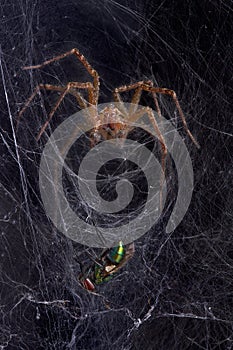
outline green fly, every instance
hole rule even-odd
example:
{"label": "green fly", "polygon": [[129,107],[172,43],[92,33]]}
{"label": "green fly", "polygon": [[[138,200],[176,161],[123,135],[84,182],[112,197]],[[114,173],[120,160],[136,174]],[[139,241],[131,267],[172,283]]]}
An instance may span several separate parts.
{"label": "green fly", "polygon": [[99,258],[95,260],[94,264],[87,268],[85,272],[80,275],[79,279],[82,284],[84,288],[90,291],[95,291],[95,286],[111,280],[115,273],[133,256],[134,252],[134,243],[129,244],[124,246],[122,242],[118,242],[120,243],[116,246],[105,250],[104,251]]}

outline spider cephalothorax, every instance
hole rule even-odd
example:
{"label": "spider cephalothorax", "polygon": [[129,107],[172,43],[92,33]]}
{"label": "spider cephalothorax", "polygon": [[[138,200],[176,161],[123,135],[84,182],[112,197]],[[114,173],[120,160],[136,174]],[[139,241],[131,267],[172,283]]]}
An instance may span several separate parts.
{"label": "spider cephalothorax", "polygon": [[121,111],[113,105],[110,105],[110,107],[105,107],[96,117],[96,126],[91,134],[91,138],[92,146],[102,140],[107,140],[121,138],[126,138],[131,128],[128,126]]}

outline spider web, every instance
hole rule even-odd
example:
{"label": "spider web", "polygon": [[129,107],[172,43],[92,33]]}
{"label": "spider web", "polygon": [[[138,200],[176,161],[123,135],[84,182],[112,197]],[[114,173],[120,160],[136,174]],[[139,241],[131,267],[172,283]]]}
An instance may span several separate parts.
{"label": "spider web", "polygon": [[[232,232],[232,149],[232,33],[232,1],[173,2],[163,1],[88,1],[25,1],[11,0],[0,4],[1,24],[1,41],[0,58],[1,80],[0,88],[1,104],[1,179],[0,183],[1,199],[0,213],[1,225],[1,326],[0,349],[122,349],[126,350],[187,349],[233,349],[232,288],[233,247]],[[94,295],[81,288],[77,275],[102,252],[70,240],[57,230],[45,213],[39,190],[39,168],[41,155],[47,139],[45,134],[38,144],[34,138],[58,97],[56,93],[40,93],[22,118],[17,135],[15,130],[17,113],[38,83],[61,85],[69,81],[89,81],[89,74],[73,57],[35,71],[23,71],[20,67],[39,63],[76,46],[99,73],[101,78],[100,103],[111,101],[113,88],[142,80],[152,80],[156,86],[165,87],[175,90],[185,114],[189,127],[202,147],[198,151],[184,132],[174,105],[168,97],[159,97],[162,114],[169,117],[187,144],[194,170],[194,190],[191,203],[181,224],[170,234],[165,234],[165,227],[177,194],[177,178],[171,159],[167,205],[160,220],[143,236],[135,242],[135,255],[112,281],[100,286]],[[75,191],[74,183],[64,174],[64,186],[72,207],[86,219],[106,227],[119,224],[121,219],[118,215],[106,216],[94,215]],[[75,99],[68,95],[49,125],[48,136],[66,118],[78,110]],[[133,202],[126,216],[129,220],[139,211],[146,197],[147,187],[142,173],[140,173]],[[67,162],[74,172],[87,150],[88,136],[84,136],[71,150]],[[159,147],[149,135],[137,129],[132,136],[149,146],[159,158]],[[110,200],[115,197],[114,183],[100,189],[105,199]],[[112,172],[120,164],[116,161],[102,169],[98,176],[102,181],[109,167]],[[140,103],[153,107],[152,100],[145,92]],[[122,175],[128,170],[129,178],[134,165],[122,164]]]}

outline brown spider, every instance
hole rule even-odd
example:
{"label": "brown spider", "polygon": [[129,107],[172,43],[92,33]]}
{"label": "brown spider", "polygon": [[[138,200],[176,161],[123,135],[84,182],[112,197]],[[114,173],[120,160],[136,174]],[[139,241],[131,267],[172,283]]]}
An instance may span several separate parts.
{"label": "brown spider", "polygon": [[[124,108],[120,111],[115,107],[107,107],[98,114],[96,108],[91,116],[94,122],[95,128],[91,133],[91,147],[100,141],[101,137],[105,140],[119,138],[126,138],[128,134],[132,129],[124,120],[134,122],[139,119],[142,115],[147,114],[155,130],[162,148],[162,166],[164,169],[164,162],[167,151],[167,147],[164,139],[155,119],[151,108],[146,107],[138,109],[142,91],[146,91],[152,94],[156,109],[159,116],[161,116],[161,112],[159,106],[156,94],[165,94],[171,96],[177,108],[184,127],[192,142],[199,148],[199,145],[188,128],[184,115],[174,91],[166,88],[154,87],[152,81],[140,81],[130,85],[121,86],[113,91],[114,101],[122,103],[120,93],[132,90],[135,90],[131,102],[131,106],[128,113]],[[76,97],[78,104],[82,110],[90,106],[96,107],[98,103],[99,93],[99,75],[91,66],[83,55],[75,48],[70,51],[46,61],[39,65],[24,67],[25,70],[41,68],[53,62],[58,61],[66,57],[74,54],[84,66],[93,79],[93,82],[79,83],[81,82],[68,82],[66,86],[58,86],[47,84],[38,84],[18,115],[17,126],[22,115],[38,92],[43,89],[48,90],[57,91],[61,93],[56,103],[49,114],[47,121],[45,122],[36,138],[38,141],[42,135],[65,96],[69,93]],[[80,94],[79,90],[87,90],[88,94],[88,101]]]}

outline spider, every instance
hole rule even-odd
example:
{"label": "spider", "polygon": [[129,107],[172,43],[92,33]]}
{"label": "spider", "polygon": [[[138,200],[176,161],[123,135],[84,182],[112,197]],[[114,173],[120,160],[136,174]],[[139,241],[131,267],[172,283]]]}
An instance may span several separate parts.
{"label": "spider", "polygon": [[[147,114],[156,133],[162,149],[162,159],[161,159],[163,171],[165,159],[167,152],[167,147],[163,136],[154,117],[152,109],[148,107],[137,109],[141,98],[142,90],[151,93],[158,115],[161,116],[160,108],[158,103],[157,94],[163,94],[171,96],[175,104],[186,132],[194,144],[199,148],[199,145],[187,126],[186,120],[176,95],[175,91],[166,88],[154,87],[152,81],[140,81],[129,85],[125,85],[115,89],[113,93],[114,101],[123,104],[120,94],[128,91],[133,90],[133,96],[131,100],[131,106],[128,112],[123,107],[121,111],[113,106],[104,108],[100,113],[96,113],[99,96],[99,76],[96,70],[90,65],[85,57],[80,53],[78,49],[74,48],[67,52],[46,61],[41,64],[33,66],[29,66],[22,68],[25,70],[41,68],[49,64],[60,60],[66,57],[73,55],[81,62],[93,79],[93,82],[69,82],[64,86],[58,86],[47,84],[38,84],[31,95],[28,99],[18,115],[17,122],[17,127],[21,117],[31,102],[40,90],[47,90],[60,92],[60,96],[50,112],[47,120],[41,128],[36,138],[37,142],[41,138],[56,111],[66,95],[71,93],[77,100],[77,102],[82,110],[90,106],[94,107],[91,117],[93,119],[95,127],[90,135],[91,143],[91,147],[95,146],[101,139],[106,140],[120,138],[125,139],[132,128],[124,121],[134,122],[138,120],[142,115]],[[86,90],[88,94],[87,102],[79,91]]]}

